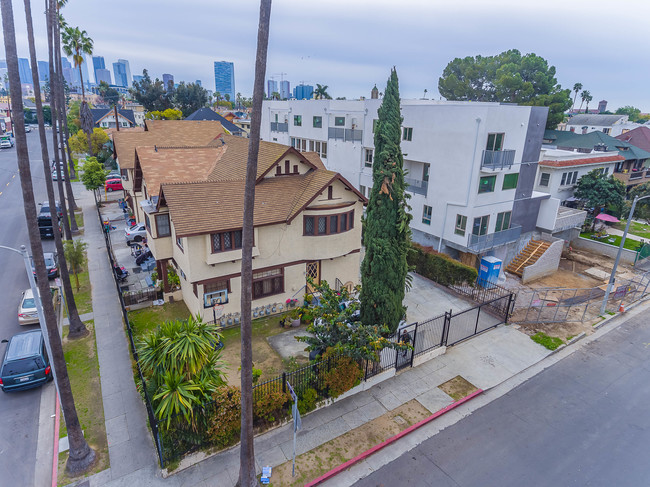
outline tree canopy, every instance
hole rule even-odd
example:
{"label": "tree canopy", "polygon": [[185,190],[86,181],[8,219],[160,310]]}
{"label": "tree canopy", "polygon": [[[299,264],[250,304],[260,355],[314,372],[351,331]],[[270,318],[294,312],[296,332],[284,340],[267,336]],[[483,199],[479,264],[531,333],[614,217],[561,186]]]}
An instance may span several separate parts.
{"label": "tree canopy", "polygon": [[641,116],[641,110],[633,106],[628,105],[628,106],[621,107],[616,110],[615,114],[628,115],[629,121],[634,122],[638,122],[638,121],[642,122],[648,119]]}
{"label": "tree canopy", "polygon": [[[76,134],[71,136],[68,142],[70,149],[73,153],[88,153],[88,139],[83,131],[84,130],[79,130]],[[90,138],[92,142],[92,153],[97,154],[110,139],[104,130],[100,128],[94,128]]]}
{"label": "tree canopy", "polygon": [[600,209],[606,209],[612,213],[617,213],[613,216],[619,216],[623,208],[626,191],[625,184],[612,176],[604,175],[600,170],[596,169],[583,176],[579,179],[574,193],[577,198],[586,202],[588,206],[594,209],[594,215],[600,214]]}
{"label": "tree canopy", "polygon": [[563,90],[555,78],[556,71],[554,66],[549,66],[545,59],[533,53],[522,55],[516,48],[493,56],[484,57],[479,55],[474,57],[456,58],[447,65],[439,79],[438,87],[440,94],[448,100],[503,102],[517,103],[522,105],[545,106],[550,107],[547,122],[547,128],[554,128],[562,121],[564,114],[572,105],[569,89]]}
{"label": "tree canopy", "polygon": [[130,90],[133,97],[144,107],[146,111],[163,111],[172,107],[172,99],[173,93],[168,93],[164,86],[163,82],[157,78],[152,81],[146,69],[143,72],[143,79],[140,81],[134,81],[133,86]]}
{"label": "tree canopy", "polygon": [[163,111],[154,111],[146,113],[145,118],[152,120],[179,120],[183,118],[183,113],[179,110],[170,108]]}
{"label": "tree canopy", "polygon": [[119,92],[114,88],[110,87],[110,85],[104,81],[101,81],[97,89],[98,94],[101,96],[104,102],[110,105],[114,105],[120,100],[121,96]]}
{"label": "tree canopy", "polygon": [[104,184],[108,172],[100,162],[94,157],[89,157],[83,165],[83,171],[80,178],[86,189],[93,191],[101,188]]}
{"label": "tree canopy", "polygon": [[[637,218],[643,219],[650,222],[650,198],[643,200],[639,201],[635,209],[634,216]],[[641,197],[645,196],[650,195],[650,182],[646,182],[635,186],[630,190],[629,195],[631,199],[637,196]]]}
{"label": "tree canopy", "polygon": [[174,107],[182,112],[183,116],[186,117],[203,107],[208,103],[208,95],[206,90],[201,86],[195,83],[186,84],[182,81],[175,90],[174,99]]}
{"label": "tree canopy", "polygon": [[366,247],[366,252],[361,268],[362,289],[360,294],[361,308],[361,320],[366,326],[379,325],[386,325],[392,333],[396,330],[405,312],[403,301],[408,270],[407,255],[410,245],[410,229],[409,224],[412,217],[408,212],[406,186],[404,178],[403,159],[400,145],[402,136],[399,92],[397,72],[393,69],[389,78],[382,103],[379,109],[374,138],[373,184],[363,226],[363,240]]}

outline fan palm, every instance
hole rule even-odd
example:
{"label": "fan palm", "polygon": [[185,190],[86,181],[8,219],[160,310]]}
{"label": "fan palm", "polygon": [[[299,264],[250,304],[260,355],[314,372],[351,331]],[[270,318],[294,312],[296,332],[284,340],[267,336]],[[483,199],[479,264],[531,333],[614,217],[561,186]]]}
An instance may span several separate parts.
{"label": "fan palm", "polygon": [[316,85],[317,87],[315,91],[314,89],[315,98],[318,99],[331,99],[331,97],[327,91],[328,85],[321,85],[317,83]]}
{"label": "fan palm", "polygon": [[574,98],[572,108],[573,111],[575,104],[579,91],[583,88],[583,85],[580,83],[575,83],[573,87],[574,94]]}
{"label": "fan palm", "polygon": [[589,91],[588,90],[584,90],[581,94],[581,104],[579,110],[580,111],[584,102],[588,99],[587,98],[591,96]]}

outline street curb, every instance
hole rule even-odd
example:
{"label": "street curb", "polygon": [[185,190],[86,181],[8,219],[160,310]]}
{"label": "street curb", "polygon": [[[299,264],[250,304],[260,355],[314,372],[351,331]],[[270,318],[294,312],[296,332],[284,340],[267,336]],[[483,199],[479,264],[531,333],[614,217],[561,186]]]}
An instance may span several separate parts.
{"label": "street curb", "polygon": [[481,388],[474,392],[449,405],[426,418],[364,452],[350,460],[338,466],[314,480],[306,484],[305,487],[312,487],[318,485],[331,478],[382,449],[432,421],[484,392]]}
{"label": "street curb", "polygon": [[60,408],[58,394],[55,390],[55,418],[54,439],[53,454],[52,477],[52,487],[56,487],[58,482],[58,447],[59,441],[60,419]]}

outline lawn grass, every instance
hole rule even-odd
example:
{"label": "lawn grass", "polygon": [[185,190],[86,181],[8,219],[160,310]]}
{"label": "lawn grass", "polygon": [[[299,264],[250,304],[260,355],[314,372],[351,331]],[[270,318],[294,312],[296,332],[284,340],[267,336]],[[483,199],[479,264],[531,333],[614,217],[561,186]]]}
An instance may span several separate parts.
{"label": "lawn grass", "polygon": [[79,281],[79,290],[77,290],[77,282],[73,272],[70,275],[70,279],[77,307],[79,314],[89,313],[92,312],[92,308],[91,285],[89,279],[89,274],[87,270],[77,274]]}
{"label": "lawn grass", "polygon": [[185,320],[190,317],[190,313],[187,307],[183,301],[176,301],[171,303],[166,303],[161,306],[155,306],[129,312],[128,315],[134,338],[139,338],[156,329],[156,327],[166,321],[175,320]]}
{"label": "lawn grass", "polygon": [[[85,323],[90,332],[88,336],[75,340],[67,340],[68,326],[63,327],[63,347],[65,359],[78,417],[88,444],[97,452],[98,460],[95,466],[85,475],[91,475],[109,467],[108,447],[105,426],[103,403],[101,399],[101,387],[94,329],[94,323],[91,319]],[[69,452],[60,452],[58,460],[58,485],[66,485],[75,480],[65,474],[65,464]],[[67,436],[63,413],[61,413],[61,426],[59,432],[59,438]]]}
{"label": "lawn grass", "polygon": [[[592,237],[597,234],[593,232],[584,232],[580,234],[581,237],[599,242],[610,245],[615,247],[619,247],[622,237],[617,235],[610,235],[609,237],[600,239]],[[624,248],[629,250],[636,251],[639,246],[639,242],[631,239],[626,239]]]}
{"label": "lawn grass", "polygon": [[[629,233],[642,238],[646,239],[650,239],[650,225],[632,221],[629,229]],[[622,221],[615,224],[614,227],[623,231],[625,231],[626,221]]]}
{"label": "lawn grass", "polygon": [[75,218],[78,228],[80,228],[84,227],[84,221],[83,212],[79,211],[80,212],[75,212]]}
{"label": "lawn grass", "polygon": [[532,340],[550,350],[555,350],[565,342],[561,338],[549,336],[542,332],[539,332],[532,336],[531,337]]}

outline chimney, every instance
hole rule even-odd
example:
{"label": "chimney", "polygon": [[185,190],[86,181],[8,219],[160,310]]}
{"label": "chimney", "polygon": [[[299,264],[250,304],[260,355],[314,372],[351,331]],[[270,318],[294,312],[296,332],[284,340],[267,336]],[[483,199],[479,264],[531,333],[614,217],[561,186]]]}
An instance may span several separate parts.
{"label": "chimney", "polygon": [[376,85],[375,83],[375,85],[371,91],[371,99],[378,99],[379,94],[378,89]]}

